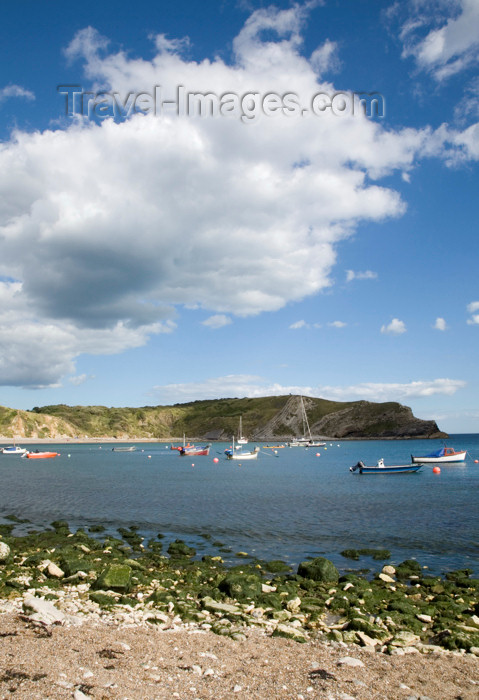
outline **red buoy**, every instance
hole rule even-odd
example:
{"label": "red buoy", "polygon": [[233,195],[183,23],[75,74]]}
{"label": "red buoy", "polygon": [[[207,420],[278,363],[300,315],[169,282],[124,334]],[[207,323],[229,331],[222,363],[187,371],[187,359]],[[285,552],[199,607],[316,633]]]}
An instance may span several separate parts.
{"label": "red buoy", "polygon": [[432,469],[433,473],[439,474],[441,471],[440,467],[436,466]]}

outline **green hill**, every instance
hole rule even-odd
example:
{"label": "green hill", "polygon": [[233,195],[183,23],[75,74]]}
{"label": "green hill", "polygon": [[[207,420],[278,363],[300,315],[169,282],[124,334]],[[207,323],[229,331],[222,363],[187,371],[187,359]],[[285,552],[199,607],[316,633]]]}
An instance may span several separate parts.
{"label": "green hill", "polygon": [[[53,438],[68,437],[115,437],[119,439],[151,439],[168,440],[182,437],[184,433],[189,439],[230,439],[238,430],[240,417],[242,417],[243,433],[251,440],[284,441],[303,434],[301,397],[292,395],[258,398],[235,398],[198,401],[170,406],[146,406],[139,408],[119,408],[100,406],[68,406],[63,404],[35,407],[31,412],[0,407],[0,435],[6,438],[23,437]],[[410,408],[394,402],[374,403],[365,401],[337,402],[311,397],[302,397],[313,437],[343,438],[364,438],[447,437],[438,428],[436,423],[415,418]]]}

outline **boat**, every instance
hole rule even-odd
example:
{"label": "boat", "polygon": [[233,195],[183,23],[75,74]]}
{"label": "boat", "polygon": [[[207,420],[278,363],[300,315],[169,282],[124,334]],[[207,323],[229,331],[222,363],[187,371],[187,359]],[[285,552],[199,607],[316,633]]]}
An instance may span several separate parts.
{"label": "boat", "polygon": [[240,461],[247,460],[257,459],[260,449],[257,445],[254,449],[255,450],[244,452],[241,445],[239,450],[235,447],[234,440],[234,435],[233,437],[232,448],[226,449],[224,451],[227,459],[232,460],[236,460]]}
{"label": "boat", "polygon": [[186,444],[186,442],[185,433],[183,436],[183,445],[170,445],[170,450],[180,450],[183,448],[195,448],[195,445],[190,443]]}
{"label": "boat", "polygon": [[380,458],[375,466],[366,466],[361,460],[354,466],[350,467],[350,471],[353,472],[357,471],[361,474],[375,474],[408,473],[414,473],[420,470],[423,464],[392,465],[388,466],[384,464],[384,459]]}
{"label": "boat", "polygon": [[37,450],[34,452],[27,452],[22,456],[29,459],[40,459],[53,458],[61,455],[58,454],[60,453],[54,452],[40,452]]}
{"label": "boat", "polygon": [[182,456],[208,456],[210,450],[211,444],[208,444],[203,447],[179,447],[179,454]]}
{"label": "boat", "polygon": [[240,416],[239,429],[237,443],[239,445],[244,445],[248,443],[248,439],[247,438],[243,436],[242,427],[242,416]]}
{"label": "boat", "polygon": [[6,455],[24,455],[28,450],[19,446],[15,445],[11,445],[5,447],[0,450],[0,452]]}
{"label": "boat", "polygon": [[288,447],[320,447],[325,446],[326,442],[315,441],[312,436],[302,395],[300,396],[301,408],[301,413],[303,425],[303,436],[295,439],[287,443]]}
{"label": "boat", "polygon": [[124,446],[126,447],[120,446],[122,447],[114,447],[113,446],[112,451],[128,452],[132,452],[136,450],[137,449],[136,446]]}
{"label": "boat", "polygon": [[457,451],[450,447],[444,446],[435,452],[421,457],[415,457],[411,454],[411,460],[413,463],[430,464],[461,462],[465,461],[466,455],[466,450]]}

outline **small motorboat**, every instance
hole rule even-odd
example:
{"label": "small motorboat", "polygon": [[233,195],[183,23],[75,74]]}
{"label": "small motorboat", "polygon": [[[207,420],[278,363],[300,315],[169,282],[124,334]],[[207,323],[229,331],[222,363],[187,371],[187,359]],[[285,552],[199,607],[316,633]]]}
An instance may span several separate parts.
{"label": "small motorboat", "polygon": [[467,450],[457,451],[450,447],[444,446],[435,452],[421,457],[416,457],[411,454],[411,460],[413,463],[428,464],[435,464],[446,463],[461,462],[465,461]]}
{"label": "small motorboat", "polygon": [[6,455],[23,455],[27,453],[27,449],[16,445],[12,445],[4,447],[0,451],[0,452]]}
{"label": "small motorboat", "polygon": [[211,445],[209,444],[203,447],[183,447],[179,448],[179,454],[182,456],[208,456],[210,449]]}
{"label": "small motorboat", "polygon": [[136,451],[136,446],[122,446],[118,447],[114,447],[113,446],[112,451],[121,452],[131,452]]}
{"label": "small motorboat", "polygon": [[59,456],[59,453],[55,452],[39,452],[38,450],[34,452],[27,452],[23,455],[25,458],[32,459],[38,459],[53,458]]}
{"label": "small motorboat", "polygon": [[241,450],[235,451],[231,449],[226,449],[225,452],[226,458],[232,460],[236,460],[240,461],[247,460],[257,459],[260,449],[259,447],[255,447],[254,450],[245,452]]}
{"label": "small motorboat", "polygon": [[394,465],[388,466],[384,465],[384,459],[378,459],[377,465],[373,466],[366,466],[361,460],[355,465],[349,468],[351,472],[357,472],[360,474],[371,474],[414,473],[420,470],[423,464]]}

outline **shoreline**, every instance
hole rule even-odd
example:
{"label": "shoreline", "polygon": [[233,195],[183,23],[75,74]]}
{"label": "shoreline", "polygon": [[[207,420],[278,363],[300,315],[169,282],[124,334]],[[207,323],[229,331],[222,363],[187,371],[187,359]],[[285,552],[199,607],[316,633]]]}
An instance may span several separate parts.
{"label": "shoreline", "polygon": [[235,566],[225,566],[220,556],[204,556],[201,560],[193,559],[197,552],[178,539],[164,553],[161,538],[145,542],[134,527],[118,529],[119,537],[108,535],[99,527],[72,532],[65,521],[53,522],[50,529],[15,538],[12,533],[19,520],[13,518],[0,528],[0,653],[2,698],[17,690],[24,697],[123,698],[133,700],[156,698],[251,698],[260,700],[344,697],[359,700],[391,700],[423,696],[432,700],[475,699],[479,688],[479,583],[465,569],[432,578],[411,560],[394,567],[380,564],[371,581],[353,572],[340,576],[332,563],[320,557],[292,569],[285,562],[240,561]]}

